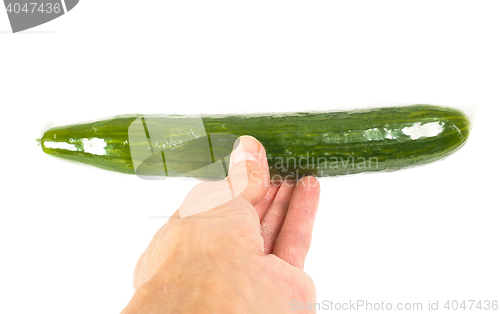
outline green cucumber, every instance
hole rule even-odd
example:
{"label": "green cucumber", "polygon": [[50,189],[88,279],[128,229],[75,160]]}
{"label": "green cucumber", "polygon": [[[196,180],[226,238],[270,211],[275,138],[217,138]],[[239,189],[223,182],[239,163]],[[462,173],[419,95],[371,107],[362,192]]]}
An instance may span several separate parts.
{"label": "green cucumber", "polygon": [[470,127],[468,118],[459,110],[431,105],[414,105],[399,107],[390,107],[340,112],[306,112],[279,114],[190,116],[168,115],[128,115],[87,123],[52,128],[46,131],[40,141],[43,151],[47,154],[123,173],[150,176],[183,176],[218,179],[226,177],[229,156],[236,138],[243,135],[250,135],[258,139],[265,147],[271,176],[275,180],[297,178],[307,175],[322,177],[373,171],[391,171],[423,164],[444,158],[464,145],[469,135]]}

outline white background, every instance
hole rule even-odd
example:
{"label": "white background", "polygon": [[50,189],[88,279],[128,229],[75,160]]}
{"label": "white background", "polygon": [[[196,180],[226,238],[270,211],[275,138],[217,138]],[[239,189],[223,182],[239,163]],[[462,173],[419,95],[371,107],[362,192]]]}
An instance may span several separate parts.
{"label": "white background", "polygon": [[0,103],[2,107],[1,140],[2,177],[0,224],[0,313],[119,313],[133,295],[132,276],[135,263],[157,229],[166,221],[148,217],[172,214],[196,180],[147,181],[59,160],[43,154],[35,141],[48,127],[132,113],[245,113],[345,109],[420,103],[457,107],[472,116],[473,128],[468,142],[460,151],[444,160],[422,167],[390,173],[367,174],[321,179],[322,193],[312,244],[305,268],[317,285],[318,301],[421,302],[455,300],[500,300],[498,166],[500,85],[499,6],[497,1],[285,1],[83,1],[61,18],[20,34],[11,34],[6,12],[0,9]]}

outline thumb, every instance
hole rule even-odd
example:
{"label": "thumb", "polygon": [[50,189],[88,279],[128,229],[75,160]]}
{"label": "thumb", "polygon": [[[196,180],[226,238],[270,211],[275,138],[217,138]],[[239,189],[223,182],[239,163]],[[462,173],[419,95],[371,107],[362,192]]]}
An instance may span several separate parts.
{"label": "thumb", "polygon": [[226,179],[234,197],[242,197],[248,201],[255,206],[266,194],[269,188],[270,183],[268,164],[265,149],[261,143],[253,137],[249,136],[241,136],[235,141],[230,159],[229,172]]}

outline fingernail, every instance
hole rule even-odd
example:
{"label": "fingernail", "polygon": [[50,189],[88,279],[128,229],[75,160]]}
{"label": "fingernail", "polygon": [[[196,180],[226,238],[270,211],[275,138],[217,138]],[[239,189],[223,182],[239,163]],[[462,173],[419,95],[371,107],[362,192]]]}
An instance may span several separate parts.
{"label": "fingernail", "polygon": [[259,156],[260,146],[258,141],[254,138],[250,136],[241,136],[235,141],[232,152],[230,166],[231,166],[239,162],[248,160],[249,161],[253,161],[257,160]]}

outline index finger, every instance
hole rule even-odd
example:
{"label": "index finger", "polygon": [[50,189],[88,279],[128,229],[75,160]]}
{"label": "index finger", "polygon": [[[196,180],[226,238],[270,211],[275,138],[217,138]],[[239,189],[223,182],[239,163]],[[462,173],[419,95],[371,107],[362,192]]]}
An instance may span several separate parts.
{"label": "index finger", "polygon": [[315,177],[308,176],[299,180],[292,195],[286,217],[281,230],[276,241],[273,254],[286,261],[290,264],[303,270],[306,256],[310,246],[314,221],[316,216],[320,192],[319,182]]}

